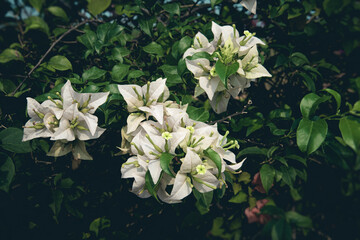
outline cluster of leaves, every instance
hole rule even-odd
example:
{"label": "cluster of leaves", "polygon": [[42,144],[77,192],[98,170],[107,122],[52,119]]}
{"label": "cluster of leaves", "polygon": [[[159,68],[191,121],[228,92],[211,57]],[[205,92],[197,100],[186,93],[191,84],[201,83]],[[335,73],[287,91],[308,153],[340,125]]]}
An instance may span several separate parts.
{"label": "cluster of leaves", "polygon": [[[198,1],[84,0],[78,1],[14,0],[3,3],[0,12],[0,211],[0,239],[34,238],[41,239],[103,239],[136,238],[154,236],[158,238],[223,239],[270,239],[320,239],[339,238],[354,239],[359,236],[360,168],[360,74],[356,64],[360,54],[360,2],[353,0],[340,1],[336,0],[283,0],[257,1],[257,15],[250,14],[238,3],[230,0]],[[189,105],[187,112],[192,119],[209,123],[217,122],[221,133],[230,132],[229,138],[239,141],[238,160],[248,157],[240,174],[229,176],[230,182],[226,194],[220,191],[211,196],[197,194],[178,205],[161,205],[154,200],[140,199],[129,192],[131,181],[120,180],[120,169],[127,157],[117,155],[116,147],[121,145],[121,128],[126,125],[127,114],[125,101],[117,89],[117,84],[134,84],[141,85],[165,76],[171,93],[170,100]],[[248,30],[268,44],[258,49],[261,61],[273,77],[260,79],[237,98],[229,102],[228,111],[218,115],[213,112],[206,96],[191,97],[197,81],[187,69],[183,54],[190,47],[197,32],[202,32],[208,39],[212,39],[211,26],[212,20],[221,25],[236,24],[239,32]],[[71,170],[71,155],[54,159],[46,155],[50,148],[49,141],[42,139],[22,143],[22,127],[28,118],[25,113],[27,96],[42,102],[49,96],[56,99],[56,94],[68,79],[80,93],[110,92],[108,101],[97,109],[98,124],[108,130],[99,138],[88,142],[86,147],[95,160],[82,163],[76,171]],[[270,202],[261,209],[261,214],[268,215],[270,220],[264,226],[258,223],[249,224],[244,212],[247,207],[253,208],[259,199],[266,199]],[[252,180],[259,171],[264,191],[257,191]]]}

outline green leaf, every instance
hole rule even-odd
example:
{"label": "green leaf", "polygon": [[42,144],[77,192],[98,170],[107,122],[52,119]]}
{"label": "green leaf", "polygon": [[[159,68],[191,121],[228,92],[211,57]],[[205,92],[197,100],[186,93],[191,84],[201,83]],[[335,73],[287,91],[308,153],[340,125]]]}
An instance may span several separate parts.
{"label": "green leaf", "polygon": [[111,0],[89,0],[88,7],[89,12],[95,16],[101,13],[107,9],[110,5],[111,4]]}
{"label": "green leaf", "polygon": [[169,175],[173,177],[175,177],[171,171],[170,170],[170,164],[172,160],[175,156],[169,153],[165,152],[163,152],[160,157],[160,165],[162,170]]}
{"label": "green leaf", "polygon": [[222,164],[222,160],[218,153],[212,149],[210,148],[207,149],[203,151],[204,155],[213,161],[218,169],[218,177],[220,176],[221,172]]}
{"label": "green leaf", "polygon": [[193,191],[193,193],[197,201],[196,205],[200,213],[203,214],[207,213],[209,210],[209,208],[213,198],[213,191],[204,193],[201,193],[194,188]]}
{"label": "green leaf", "polygon": [[337,91],[327,88],[322,91],[325,91],[332,95],[336,101],[337,105],[337,109],[338,111],[341,105],[341,96]]}
{"label": "green leaf", "polygon": [[0,63],[6,63],[13,60],[18,61],[24,61],[24,59],[22,55],[19,51],[12,49],[8,49],[10,48],[6,49],[0,54]]}
{"label": "green leaf", "polygon": [[274,168],[270,165],[269,164],[265,164],[261,167],[260,172],[260,176],[262,184],[266,192],[268,192],[272,185],[274,180],[275,174],[276,173]]}
{"label": "green leaf", "polygon": [[63,56],[57,55],[55,56],[54,56],[49,60],[48,65],[57,70],[61,71],[72,70],[72,65],[69,60],[65,57]]}
{"label": "green leaf", "polygon": [[98,40],[101,43],[100,50],[103,46],[102,44],[106,44],[110,41],[115,37],[119,35],[123,29],[123,27],[114,22],[115,23],[106,23],[99,25],[96,32]]}
{"label": "green leaf", "polygon": [[311,218],[304,216],[294,211],[289,211],[285,213],[285,214],[287,221],[294,224],[298,227],[305,228],[311,228],[312,226],[312,222]]}
{"label": "green leaf", "polygon": [[0,135],[1,147],[6,150],[11,152],[18,153],[27,153],[32,151],[29,141],[25,142],[22,142],[23,132],[23,131],[17,128],[11,127],[1,130]]}
{"label": "green leaf", "polygon": [[151,42],[151,43],[144,47],[143,48],[144,51],[150,54],[155,54],[161,56],[165,55],[164,54],[164,52],[162,46],[155,42]]}
{"label": "green leaf", "polygon": [[143,71],[139,70],[134,70],[130,72],[128,76],[128,79],[133,79],[138,78],[145,75],[145,73]]}
{"label": "green leaf", "polygon": [[56,6],[52,6],[48,8],[48,11],[53,15],[57,17],[59,17],[66,21],[70,20],[69,19],[66,13],[61,7]]}
{"label": "green leaf", "polygon": [[238,157],[245,155],[262,155],[267,156],[267,149],[256,147],[248,147],[244,149],[239,152],[237,156]]}
{"label": "green leaf", "polygon": [[352,148],[355,152],[359,152],[360,150],[360,124],[358,121],[351,119],[347,117],[344,117],[340,119],[339,126],[342,136],[346,144]]}
{"label": "green leaf", "polygon": [[209,111],[206,111],[205,108],[197,108],[192,106],[188,106],[187,110],[187,114],[188,112],[190,118],[197,121],[206,122],[208,120],[209,116]]}
{"label": "green leaf", "polygon": [[317,150],[321,145],[325,139],[328,131],[328,127],[327,122],[323,119],[319,119],[315,121],[312,121],[308,119],[302,119],[299,124],[297,131],[296,138],[297,136],[297,144],[300,150],[309,154]]}
{"label": "green leaf", "polygon": [[170,4],[161,5],[161,6],[163,9],[171,14],[177,15],[180,16],[180,7],[179,3],[168,3]]}
{"label": "green leaf", "polygon": [[310,93],[306,95],[305,95],[301,101],[300,105],[300,109],[303,116],[303,117],[307,119],[313,116],[319,104],[323,102],[327,101],[332,97],[328,96],[325,96],[321,97],[314,93]]}
{"label": "green leaf", "polygon": [[82,75],[83,80],[85,81],[94,80],[98,79],[102,77],[106,74],[107,71],[99,68],[95,66],[93,66],[93,67],[85,71]]}
{"label": "green leaf", "polygon": [[310,64],[310,63],[306,56],[303,54],[299,52],[297,52],[293,53],[290,57],[290,58],[292,62],[295,66],[301,66],[305,64]]}
{"label": "green leaf", "polygon": [[236,73],[239,68],[239,64],[240,63],[236,62],[230,65],[226,65],[220,61],[218,60],[215,65],[215,70],[226,89],[228,88],[227,83],[227,81],[228,77],[235,73]]}
{"label": "green leaf", "polygon": [[152,37],[152,33],[153,25],[156,21],[156,19],[154,18],[149,19],[145,19],[141,18],[140,20],[139,18],[139,26],[142,31],[144,31],[144,33],[150,36],[151,37]]}
{"label": "green leaf", "polygon": [[211,0],[211,8],[213,8],[214,10],[215,5],[219,4],[223,1],[221,0]]}
{"label": "green leaf", "polygon": [[79,37],[78,38],[79,42],[86,46],[89,49],[95,50],[95,43],[97,40],[97,35],[92,31],[87,31],[87,32]]}
{"label": "green leaf", "polygon": [[25,32],[23,33],[26,33],[31,30],[38,30],[43,32],[49,36],[50,35],[49,30],[49,28],[47,24],[42,18],[36,16],[32,16],[28,18],[24,20],[24,21],[26,25]]}
{"label": "green leaf", "polygon": [[159,202],[159,200],[157,196],[156,190],[156,186],[153,181],[149,170],[146,172],[145,179],[145,184],[146,188],[150,194],[151,195]]}
{"label": "green leaf", "polygon": [[29,0],[30,5],[32,6],[39,12],[41,11],[42,7],[45,3],[46,0]]}
{"label": "green leaf", "polygon": [[238,195],[232,197],[229,201],[229,202],[233,203],[237,203],[239,204],[247,201],[247,196],[248,198],[247,194],[241,191],[237,194]]}
{"label": "green leaf", "polygon": [[113,67],[111,72],[112,80],[120,83],[128,73],[129,71],[130,65],[120,64],[118,64]]}
{"label": "green leaf", "polygon": [[55,220],[57,221],[57,218],[60,212],[64,196],[63,192],[59,190],[54,190],[52,196],[53,194],[53,201],[49,206],[53,212]]}
{"label": "green leaf", "polygon": [[4,153],[0,152],[0,190],[2,190],[8,193],[10,185],[15,175],[15,166],[12,160],[9,156]]}
{"label": "green leaf", "polygon": [[291,240],[292,233],[291,228],[291,227],[283,218],[281,219],[280,219],[274,224],[272,228],[271,235],[272,240]]}
{"label": "green leaf", "polygon": [[98,237],[100,231],[111,226],[111,222],[110,220],[103,217],[99,218],[98,218],[92,221],[89,227],[89,230],[95,233],[95,236]]}

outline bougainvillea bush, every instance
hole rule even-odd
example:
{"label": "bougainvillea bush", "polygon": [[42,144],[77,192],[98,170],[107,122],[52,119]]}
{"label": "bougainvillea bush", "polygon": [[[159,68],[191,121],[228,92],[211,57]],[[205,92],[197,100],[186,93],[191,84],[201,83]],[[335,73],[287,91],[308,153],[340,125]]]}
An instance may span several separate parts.
{"label": "bougainvillea bush", "polygon": [[360,2],[355,0],[268,0],[154,1],[90,0],[86,1],[8,0],[1,4],[0,19],[0,239],[293,239],[359,239],[360,230],[360,80],[358,62],[360,55]]}

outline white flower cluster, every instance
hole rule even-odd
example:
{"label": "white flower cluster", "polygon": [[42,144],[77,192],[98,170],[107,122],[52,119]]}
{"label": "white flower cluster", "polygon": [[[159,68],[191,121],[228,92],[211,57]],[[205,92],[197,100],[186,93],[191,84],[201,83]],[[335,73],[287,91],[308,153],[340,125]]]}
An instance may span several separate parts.
{"label": "white flower cluster", "polygon": [[78,93],[73,90],[70,80],[61,88],[61,94],[57,93],[59,99],[54,99],[50,97],[40,105],[34,98],[27,97],[27,112],[31,119],[25,124],[24,129],[23,141],[27,141],[36,138],[43,138],[50,137],[50,140],[56,141],[47,155],[56,157],[65,155],[72,151],[75,160],[93,160],[86,150],[84,141],[99,138],[105,129],[98,127],[98,118],[94,114],[97,108],[105,102],[106,102],[109,92],[97,93]]}
{"label": "white flower cluster", "polygon": [[[193,73],[195,78],[200,81],[195,90],[195,97],[205,92],[209,99],[213,110],[217,113],[221,113],[226,111],[230,96],[235,97],[246,88],[250,87],[250,82],[261,77],[271,77],[271,75],[259,62],[259,58],[257,48],[257,44],[265,45],[263,42],[248,31],[244,31],[244,36],[240,36],[235,26],[220,26],[212,21],[212,30],[214,38],[211,42],[200,32],[196,34],[192,48],[187,49],[183,56],[185,59],[187,68]],[[207,54],[209,57],[205,59],[203,53]]]}
{"label": "white flower cluster", "polygon": [[143,198],[153,196],[167,203],[177,203],[190,194],[194,188],[201,193],[209,192],[222,187],[225,183],[225,171],[234,172],[242,166],[243,161],[237,164],[235,154],[229,150],[240,147],[236,141],[227,141],[228,132],[223,136],[219,134],[216,124],[212,125],[190,119],[186,111],[187,106],[182,106],[172,101],[166,101],[169,95],[169,91],[165,84],[167,79],[159,79],[141,87],[136,85],[119,85],[119,91],[123,96],[131,113],[127,121],[128,125],[122,129],[123,142],[120,148],[124,154],[129,152],[132,156],[121,167],[122,178],[134,178],[132,192]]}

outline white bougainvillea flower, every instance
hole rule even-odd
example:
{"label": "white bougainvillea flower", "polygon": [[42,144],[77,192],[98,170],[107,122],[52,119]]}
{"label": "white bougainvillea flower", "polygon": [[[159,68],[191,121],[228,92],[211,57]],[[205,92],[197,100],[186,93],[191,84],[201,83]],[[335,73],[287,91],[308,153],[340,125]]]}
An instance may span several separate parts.
{"label": "white bougainvillea flower", "polygon": [[201,159],[198,154],[189,148],[185,156],[182,160],[182,164],[175,178],[174,185],[170,195],[170,200],[180,200],[187,196],[191,193],[193,186],[197,190],[202,193],[213,191],[217,188],[219,184],[219,180],[208,170],[206,165]]}
{"label": "white bougainvillea flower", "polygon": [[249,31],[245,30],[244,32],[244,36],[241,36],[239,39],[239,46],[238,52],[239,56],[242,56],[248,53],[249,50],[254,46],[258,44],[261,45],[265,45],[265,43],[261,40],[259,38],[255,37],[255,33],[250,33]]}
{"label": "white bougainvillea flower", "polygon": [[90,134],[94,135],[97,129],[97,121],[98,121],[97,117],[93,115],[98,107],[106,102],[109,92],[97,93],[78,93],[74,91],[69,80],[68,80],[61,90],[61,94],[63,101],[63,108],[66,109],[75,103],[76,103],[79,111],[83,116],[84,120],[86,121],[89,128]]}
{"label": "white bougainvillea flower", "polygon": [[192,47],[186,50],[183,56],[183,58],[185,58],[189,56],[191,56],[198,52],[206,52],[210,54],[212,54],[213,53],[215,49],[213,45],[209,43],[208,39],[201,33],[199,32],[195,35],[194,39],[194,43]]}
{"label": "white bougainvillea flower", "polygon": [[257,0],[243,0],[239,3],[243,6],[251,12],[251,13],[256,14]]}
{"label": "white bougainvillea flower", "polygon": [[142,158],[144,157],[137,155],[139,156],[134,156],[129,158],[122,166],[121,171],[122,178],[134,178],[134,180],[131,192],[135,193],[137,195],[142,198],[146,198],[151,196],[150,195],[146,189],[145,191],[145,176],[148,169],[148,163],[145,158]]}
{"label": "white bougainvillea flower", "polygon": [[[28,97],[27,100],[27,112],[31,119],[27,121],[24,127],[24,132],[22,141],[27,141],[36,138],[42,138],[51,137],[54,131],[52,131],[54,126],[50,124],[49,117],[54,116],[52,110],[48,108],[41,105],[35,99]],[[56,117],[53,118],[53,124],[58,124]]]}
{"label": "white bougainvillea flower", "polygon": [[211,43],[215,48],[216,50],[219,46],[223,46],[224,45],[226,41],[230,40],[233,44],[234,47],[238,47],[239,39],[240,36],[238,30],[236,30],[235,26],[225,25],[226,26],[221,26],[217,24],[214,22],[212,22],[212,27],[211,27],[214,37],[213,41]]}
{"label": "white bougainvillea flower", "polygon": [[90,122],[90,124],[95,124],[96,129],[94,134],[90,133],[89,129],[95,126],[89,126],[89,121],[87,121],[83,114],[79,111],[76,102],[74,104],[67,108],[64,112],[59,124],[59,127],[50,140],[62,140],[73,141],[77,139],[84,141],[97,138],[101,136],[101,134],[106,130],[97,126],[97,123]]}
{"label": "white bougainvillea flower", "polygon": [[269,77],[273,76],[266,70],[267,69],[260,64],[259,63],[258,52],[256,46],[253,46],[249,51],[246,56],[242,59],[242,64],[245,75],[245,78],[249,79],[253,79],[263,77]]}

